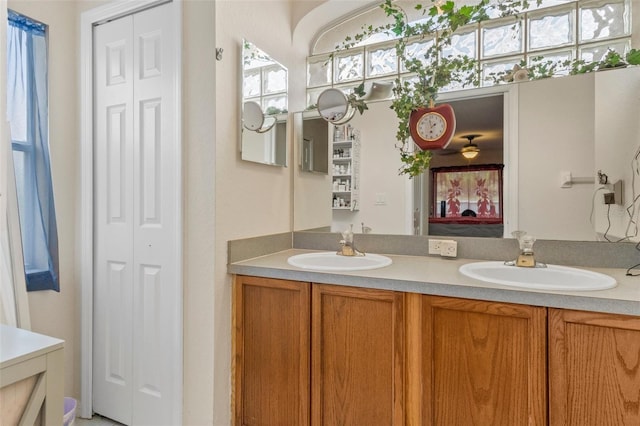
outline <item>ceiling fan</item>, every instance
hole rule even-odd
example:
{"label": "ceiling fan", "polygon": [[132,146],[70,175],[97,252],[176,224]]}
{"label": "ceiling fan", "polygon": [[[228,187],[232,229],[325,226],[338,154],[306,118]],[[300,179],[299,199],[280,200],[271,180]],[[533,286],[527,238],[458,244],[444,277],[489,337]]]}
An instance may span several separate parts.
{"label": "ceiling fan", "polygon": [[462,138],[468,139],[468,143],[459,151],[466,159],[472,159],[476,157],[480,151],[477,144],[473,143],[474,139],[482,135],[476,134],[470,134],[468,135],[463,135]]}

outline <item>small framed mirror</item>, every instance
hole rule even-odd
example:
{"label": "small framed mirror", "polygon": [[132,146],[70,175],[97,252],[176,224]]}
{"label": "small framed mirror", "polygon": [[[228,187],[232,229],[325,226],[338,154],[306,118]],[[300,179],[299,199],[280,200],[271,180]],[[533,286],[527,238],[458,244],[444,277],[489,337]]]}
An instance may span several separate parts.
{"label": "small framed mirror", "polygon": [[249,41],[243,39],[241,59],[242,78],[241,97],[241,138],[240,142],[241,158],[246,161],[278,166],[287,166],[288,78],[288,70],[269,55]]}
{"label": "small framed mirror", "polygon": [[270,115],[266,117],[259,104],[253,101],[244,102],[242,118],[243,122],[243,125],[245,129],[260,133],[264,133],[270,130],[276,124],[276,118]]}
{"label": "small framed mirror", "polygon": [[326,121],[336,125],[344,124],[353,118],[356,110],[351,106],[345,93],[338,89],[334,88],[330,88],[323,91],[318,97],[317,104],[319,115]]}

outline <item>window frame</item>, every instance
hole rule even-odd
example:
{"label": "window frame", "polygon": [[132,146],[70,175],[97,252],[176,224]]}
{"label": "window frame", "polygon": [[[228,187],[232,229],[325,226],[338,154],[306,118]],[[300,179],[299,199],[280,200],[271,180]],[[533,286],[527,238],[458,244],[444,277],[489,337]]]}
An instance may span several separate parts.
{"label": "window frame", "polygon": [[[50,290],[59,291],[59,279],[56,260],[51,259],[50,247],[47,242],[42,243],[38,241],[38,229],[44,229],[44,219],[40,214],[41,210],[37,190],[27,190],[38,186],[35,177],[39,172],[36,163],[37,147],[35,128],[41,125],[38,109],[38,103],[34,89],[35,81],[31,80],[26,84],[25,104],[26,108],[26,129],[25,140],[17,139],[11,134],[11,155],[15,166],[17,153],[22,155],[22,175],[19,180],[16,175],[16,184],[20,225],[24,270],[27,286],[27,291]],[[15,26],[22,31],[30,31],[19,25],[30,27],[31,31],[30,37],[42,37],[45,45],[45,77],[48,81],[49,57],[49,31],[47,25],[21,13],[9,9],[10,15],[6,25],[10,26],[11,16],[18,16],[25,21]],[[26,76],[32,76],[34,71],[33,62],[28,60],[26,64]],[[46,81],[47,117],[49,107],[48,103],[49,89]],[[46,139],[48,144],[49,136],[49,124],[47,119],[46,124]],[[52,179],[50,163],[47,165],[49,174],[48,178],[50,184]],[[34,43],[31,39],[27,39],[27,45]],[[52,238],[45,232],[46,238]],[[48,157],[50,161],[50,153],[46,153]],[[57,246],[55,255],[57,257]]]}

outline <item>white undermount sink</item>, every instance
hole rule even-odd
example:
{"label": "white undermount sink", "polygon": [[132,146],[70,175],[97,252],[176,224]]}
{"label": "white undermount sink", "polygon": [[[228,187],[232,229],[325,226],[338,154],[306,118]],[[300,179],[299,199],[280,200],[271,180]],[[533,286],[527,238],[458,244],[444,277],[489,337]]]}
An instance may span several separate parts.
{"label": "white undermount sink", "polygon": [[352,271],[376,269],[385,267],[392,264],[392,259],[385,256],[374,254],[367,254],[363,256],[347,256],[337,255],[336,252],[315,252],[296,255],[289,257],[287,261],[290,265],[309,270],[324,271]]}
{"label": "white undermount sink", "polygon": [[533,289],[546,290],[585,291],[602,290],[615,287],[617,283],[613,277],[604,274],[576,268],[548,264],[546,268],[532,268],[509,266],[500,261],[489,261],[468,263],[460,267],[459,271],[466,276],[483,281],[502,285]]}

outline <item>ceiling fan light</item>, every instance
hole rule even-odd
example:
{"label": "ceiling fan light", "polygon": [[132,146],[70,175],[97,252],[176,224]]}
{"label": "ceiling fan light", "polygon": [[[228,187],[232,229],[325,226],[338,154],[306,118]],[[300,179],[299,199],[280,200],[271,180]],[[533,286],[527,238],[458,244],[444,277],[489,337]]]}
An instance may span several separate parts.
{"label": "ceiling fan light", "polygon": [[478,156],[479,150],[476,145],[467,145],[461,150],[461,154],[467,159],[472,159]]}
{"label": "ceiling fan light", "polygon": [[482,136],[479,134],[470,134],[462,136],[462,138],[467,139],[468,143],[460,150],[460,154],[467,159],[473,159],[478,156],[479,150],[478,145],[472,142],[476,138]]}

